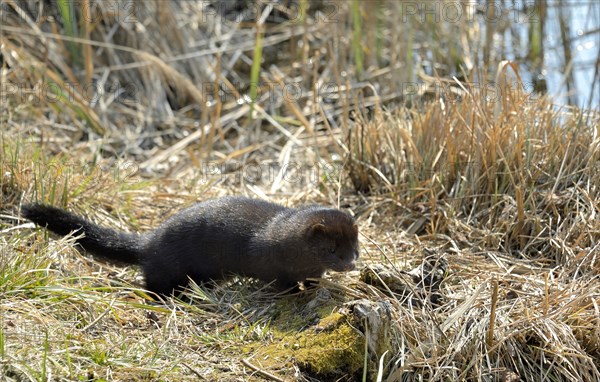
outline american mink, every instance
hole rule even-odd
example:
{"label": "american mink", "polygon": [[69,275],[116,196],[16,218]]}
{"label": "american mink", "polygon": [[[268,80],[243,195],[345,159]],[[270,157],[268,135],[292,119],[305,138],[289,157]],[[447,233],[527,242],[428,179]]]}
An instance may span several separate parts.
{"label": "american mink", "polygon": [[326,270],[343,271],[352,270],[358,257],[358,229],[354,220],[349,214],[339,210],[315,205],[296,208],[288,208],[274,203],[243,197],[225,197],[198,203],[172,216],[157,228],[143,234],[119,232],[100,226],[64,210],[50,206],[38,204],[23,205],[22,212],[24,217],[60,235],[66,235],[73,231],[81,230],[85,236],[76,241],[86,250],[100,257],[125,263],[140,265],[144,273],[147,290],[163,295],[168,295],[187,285],[189,278],[199,283],[211,280],[220,280],[232,275],[246,276],[273,283],[279,289],[287,289],[308,278],[321,277]]}

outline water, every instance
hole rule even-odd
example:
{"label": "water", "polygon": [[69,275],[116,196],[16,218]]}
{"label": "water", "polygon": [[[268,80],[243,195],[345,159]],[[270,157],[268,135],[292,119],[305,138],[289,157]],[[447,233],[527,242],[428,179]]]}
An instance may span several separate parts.
{"label": "water", "polygon": [[[543,64],[541,70],[532,69],[527,75],[532,82],[536,80],[545,82],[548,92],[557,104],[570,104],[585,108],[600,108],[600,74],[595,72],[600,69],[598,62],[600,58],[600,0],[567,0],[565,1],[548,1],[544,28],[543,45]],[[527,34],[528,25],[524,23],[511,26],[520,30],[519,35]],[[566,56],[570,52],[572,62],[567,62]],[[563,33],[567,39],[566,49],[563,39]]]}

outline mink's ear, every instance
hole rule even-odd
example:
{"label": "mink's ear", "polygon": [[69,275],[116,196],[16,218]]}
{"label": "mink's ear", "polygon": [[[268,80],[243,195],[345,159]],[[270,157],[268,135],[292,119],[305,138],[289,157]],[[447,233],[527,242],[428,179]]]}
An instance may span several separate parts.
{"label": "mink's ear", "polygon": [[306,232],[308,236],[313,236],[319,233],[325,233],[327,232],[327,228],[324,224],[320,223],[315,223],[317,224],[312,224],[307,230],[307,232]]}

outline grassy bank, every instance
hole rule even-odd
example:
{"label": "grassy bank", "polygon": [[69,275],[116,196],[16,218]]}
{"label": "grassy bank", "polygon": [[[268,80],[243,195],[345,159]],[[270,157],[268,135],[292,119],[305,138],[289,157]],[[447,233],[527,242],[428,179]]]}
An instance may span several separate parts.
{"label": "grassy bank", "polygon": [[[524,92],[517,66],[503,65],[489,74],[472,72],[454,80],[426,75],[406,47],[423,40],[420,23],[396,25],[392,7],[371,14],[360,2],[328,10],[315,2],[299,2],[309,10],[293,22],[226,22],[233,12],[226,8],[222,19],[195,2],[148,2],[102,11],[97,18],[87,17],[78,9],[50,8],[56,23],[20,12],[17,3],[6,4],[2,38],[3,88],[0,142],[0,374],[4,380],[351,380],[598,380],[600,371],[600,148],[598,111],[556,106],[541,94]],[[137,269],[97,261],[76,249],[73,236],[58,238],[19,218],[20,204],[38,200],[72,210],[109,227],[132,231],[150,230],[176,211],[202,199],[236,194],[264,198],[292,206],[315,202],[346,209],[356,216],[361,234],[360,269],[344,274],[329,273],[316,288],[292,295],[278,295],[261,283],[240,279],[214,285],[195,286],[184,296],[157,302],[148,298]],[[442,51],[444,35],[473,33],[474,26],[431,24],[440,36],[429,52],[440,61],[469,57],[462,44],[452,45],[452,54]],[[493,95],[474,85],[479,74],[495,85]],[[420,77],[420,93],[406,90]],[[334,24],[322,19],[336,10]],[[351,33],[356,22],[365,33]],[[282,8],[270,12],[283,18]]]}

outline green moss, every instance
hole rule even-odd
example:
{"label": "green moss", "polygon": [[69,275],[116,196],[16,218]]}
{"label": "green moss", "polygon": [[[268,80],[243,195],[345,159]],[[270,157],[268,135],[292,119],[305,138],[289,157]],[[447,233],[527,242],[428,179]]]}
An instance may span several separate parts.
{"label": "green moss", "polygon": [[[333,309],[320,307],[318,311],[326,311],[330,314],[317,320],[315,325],[306,327],[307,319],[306,312],[301,313],[287,311],[279,317],[278,321],[288,317],[286,328],[278,325],[273,326],[273,341],[267,345],[262,344],[255,346],[258,351],[257,356],[265,362],[276,364],[292,362],[309,372],[316,374],[321,377],[332,376],[353,375],[361,370],[363,363],[364,340],[360,334],[354,330],[346,320],[346,316],[337,312],[330,313]],[[304,330],[298,330],[300,326],[304,326]]]}
{"label": "green moss", "polygon": [[279,297],[272,306],[270,311],[269,336],[268,341],[262,338],[246,342],[242,348],[237,348],[245,357],[249,357],[264,369],[291,370],[290,366],[295,365],[319,380],[331,380],[353,378],[361,374],[364,361],[364,337],[353,328],[348,316],[339,310],[344,301],[338,296],[332,296],[320,290]]}
{"label": "green moss", "polygon": [[322,318],[316,327],[316,330],[322,331],[324,330],[328,331],[337,327],[346,319],[346,316],[340,313],[336,312]]}
{"label": "green moss", "polygon": [[362,341],[354,329],[353,330],[346,322],[331,332],[322,332],[318,333],[313,330],[299,334],[296,338],[287,338],[283,340],[294,340],[291,353],[300,366],[320,375],[342,374],[355,374],[362,366]]}

